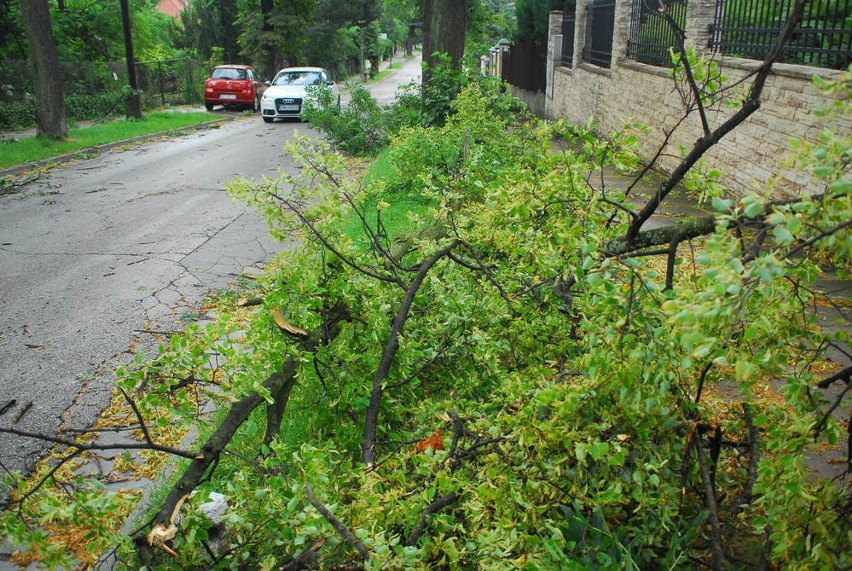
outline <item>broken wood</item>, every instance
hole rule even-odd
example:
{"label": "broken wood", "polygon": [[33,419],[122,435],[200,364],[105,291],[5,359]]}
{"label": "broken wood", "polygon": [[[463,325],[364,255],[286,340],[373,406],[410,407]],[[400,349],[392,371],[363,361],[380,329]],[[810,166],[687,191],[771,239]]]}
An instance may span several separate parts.
{"label": "broken wood", "polygon": [[370,554],[366,547],[348,528],[348,527],[333,515],[328,508],[319,501],[313,493],[311,484],[307,482],[305,496],[309,503],[320,512],[320,513],[344,539],[353,548],[361,555],[362,559],[367,560],[370,558]]}
{"label": "broken wood", "polygon": [[31,409],[34,401],[30,400],[23,405],[23,407],[13,419],[13,423],[16,424],[20,421],[27,412]]}
{"label": "broken wood", "polygon": [[449,254],[458,245],[458,241],[454,241],[437,251],[419,267],[417,274],[406,290],[406,294],[395,317],[388,340],[385,345],[373,382],[369,403],[365,413],[364,430],[361,448],[363,463],[367,466],[368,470],[372,468],[377,458],[375,447],[378,429],[378,419],[381,400],[382,386],[390,371],[391,366],[399,348],[399,339],[413,304],[414,298],[430,269],[441,259]]}
{"label": "broken wood", "polygon": [[9,409],[13,408],[17,403],[17,399],[12,399],[4,403],[0,409],[0,416],[1,416],[6,413]]}
{"label": "broken wood", "polygon": [[408,537],[405,544],[407,546],[413,546],[418,542],[424,533],[430,516],[442,509],[456,502],[459,498],[458,493],[453,492],[437,499],[424,509],[419,518],[417,523],[411,533]]}
{"label": "broken wood", "polygon": [[236,303],[237,307],[250,307],[260,305],[264,302],[262,297],[253,297],[251,298],[242,298],[238,299]]}
{"label": "broken wood", "polygon": [[[220,456],[237,431],[247,419],[253,410],[266,400],[255,391],[233,404],[226,417],[217,429],[201,447],[185,471],[172,488],[151,522],[152,527],[162,526],[167,528],[172,515],[184,496],[192,492],[216,465]],[[324,343],[337,335],[340,322],[349,318],[348,310],[341,303],[330,310],[323,324],[313,331],[302,345],[302,350],[314,352],[320,343]],[[263,386],[271,395],[281,395],[288,383],[294,383],[299,366],[299,361],[291,357],[283,365],[281,371],[272,374],[264,381]],[[146,537],[137,535],[134,541],[138,555],[143,564],[150,566],[154,561],[154,552]],[[268,412],[276,416],[277,420],[273,423],[280,427],[280,416],[284,410],[283,405]]]}
{"label": "broken wood", "polygon": [[281,310],[278,307],[269,309],[269,312],[277,326],[284,332],[292,336],[304,339],[308,337],[309,333],[305,330],[295,325],[288,321]]}

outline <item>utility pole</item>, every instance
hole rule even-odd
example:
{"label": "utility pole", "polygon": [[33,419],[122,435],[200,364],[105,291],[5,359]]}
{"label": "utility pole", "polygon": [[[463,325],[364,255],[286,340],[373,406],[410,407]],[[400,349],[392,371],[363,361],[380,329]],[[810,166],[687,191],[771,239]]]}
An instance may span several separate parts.
{"label": "utility pole", "polygon": [[135,62],[133,48],[132,34],[128,0],[120,0],[125,44],[125,50],[130,93],[125,101],[126,118],[131,119],[142,119],[141,103],[135,67]]}

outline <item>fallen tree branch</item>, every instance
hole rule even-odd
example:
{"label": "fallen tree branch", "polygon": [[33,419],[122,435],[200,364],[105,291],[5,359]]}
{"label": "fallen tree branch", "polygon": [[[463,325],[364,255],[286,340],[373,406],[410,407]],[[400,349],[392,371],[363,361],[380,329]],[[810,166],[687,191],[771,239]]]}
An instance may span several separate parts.
{"label": "fallen tree branch", "polygon": [[317,499],[313,493],[311,484],[307,482],[305,495],[310,504],[317,509],[320,513],[344,539],[349,545],[355,549],[364,560],[370,560],[370,554],[366,547],[356,536]]}
{"label": "fallen tree branch", "polygon": [[[639,232],[635,235],[622,236],[611,241],[604,247],[604,254],[608,257],[617,257],[655,246],[670,245],[678,238],[678,242],[706,235],[712,234],[716,227],[716,218],[713,214],[689,220],[673,225]],[[669,249],[660,252],[668,253]]]}
{"label": "fallen tree branch", "polygon": [[297,556],[281,567],[281,571],[295,571],[309,568],[318,557],[317,553],[326,543],[326,538],[321,538],[316,541],[308,548],[303,551]]}
{"label": "fallen tree branch", "polygon": [[850,366],[833,375],[830,376],[817,383],[817,387],[822,389],[826,389],[835,382],[840,380],[844,380],[848,385],[852,379],[852,366]]}
{"label": "fallen tree branch", "polygon": [[[214,465],[236,432],[249,416],[253,410],[266,400],[255,391],[234,404],[225,419],[203,445],[188,467],[172,488],[151,523],[154,528],[165,527],[183,497],[192,492]],[[332,336],[336,335],[339,323],[349,317],[348,310],[341,303],[331,310],[327,319],[333,324],[330,328],[327,322],[311,332],[308,340],[302,343],[304,350],[315,350],[320,340],[327,341],[324,337],[327,330]],[[273,395],[281,395],[286,384],[294,382],[299,365],[298,360],[291,357],[284,364],[281,371],[272,374],[263,383],[263,388]],[[153,562],[153,550],[143,535],[137,535],[134,541],[141,560],[146,566]]]}
{"label": "fallen tree branch", "polygon": [[722,547],[722,536],[714,487],[703,446],[701,432],[696,429],[693,445],[696,450],[701,474],[705,489],[705,506],[708,511],[708,517],[710,521],[712,530],[711,536],[712,544],[712,568],[716,571],[724,571],[724,555]]}
{"label": "fallen tree branch", "polygon": [[[710,148],[714,146],[723,138],[744,122],[760,108],[760,98],[773,65],[779,58],[785,45],[802,19],[805,4],[805,0],[796,0],[784,26],[762,64],[758,69],[747,98],[743,102],[741,107],[728,119],[712,131],[705,130],[705,134],[695,142],[691,149],[667,179],[658,187],[657,191],[631,221],[623,239],[627,244],[637,239],[644,224],[656,211],[659,206]],[[676,25],[673,29],[676,33],[680,30]]]}
{"label": "fallen tree branch", "polygon": [[[712,234],[716,230],[717,214],[710,214],[686,220],[672,225],[641,231],[631,238],[626,235],[613,239],[604,246],[603,252],[606,257],[633,257],[647,255],[671,254],[673,245],[695,238]],[[796,204],[802,202],[802,198],[768,201],[764,206],[762,213],[754,217],[748,217],[741,213],[730,211],[721,213],[734,217],[730,224],[740,228],[760,228],[762,232],[767,226],[766,220],[777,208]],[[821,240],[852,225],[852,221],[847,221],[822,232],[818,235],[798,245],[784,256],[790,258],[792,253],[800,251],[817,243]],[[820,194],[808,198],[815,201],[823,199],[826,195]],[[753,251],[744,257],[747,261],[757,256]],[[644,250],[658,246],[667,246],[650,252]],[[759,234],[757,241],[761,243],[765,236]]]}
{"label": "fallen tree branch", "polygon": [[812,431],[814,439],[818,437],[827,424],[833,413],[840,405],[844,400],[852,385],[847,384],[836,398],[828,410],[825,411],[817,424]]}
{"label": "fallen tree branch", "polygon": [[165,453],[176,456],[194,460],[199,456],[196,453],[154,443],[132,443],[110,444],[85,443],[58,437],[54,437],[42,434],[10,428],[0,427],[0,433],[10,434],[74,448],[80,451],[117,450],[135,450],[139,449],[148,450],[152,450]]}
{"label": "fallen tree branch", "polygon": [[757,471],[759,459],[759,431],[755,425],[749,404],[743,403],[743,417],[749,432],[749,458],[748,479],[743,489],[733,500],[731,510],[732,515],[735,517],[739,514],[743,506],[751,503],[753,495],[753,487],[757,478]]}
{"label": "fallen tree branch", "polygon": [[379,409],[381,402],[382,385],[388,374],[392,363],[399,348],[399,339],[413,303],[414,298],[430,269],[441,259],[446,256],[457,246],[458,242],[454,241],[437,251],[421,265],[415,277],[407,288],[405,296],[395,318],[378,367],[372,386],[370,400],[365,413],[364,432],[361,447],[363,463],[370,469],[376,460],[375,446],[377,438]]}
{"label": "fallen tree branch", "polygon": [[413,546],[418,542],[424,533],[430,516],[442,509],[458,501],[459,497],[457,493],[452,492],[437,499],[424,509],[419,518],[417,523],[405,542],[405,546]]}

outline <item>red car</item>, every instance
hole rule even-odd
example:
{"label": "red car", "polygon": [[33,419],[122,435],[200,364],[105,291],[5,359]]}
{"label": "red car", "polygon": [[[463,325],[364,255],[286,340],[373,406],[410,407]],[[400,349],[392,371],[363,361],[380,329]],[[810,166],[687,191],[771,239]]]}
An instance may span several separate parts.
{"label": "red car", "polygon": [[216,104],[220,104],[228,108],[237,108],[250,109],[255,112],[259,109],[264,86],[257,72],[249,65],[222,65],[214,68],[210,78],[206,81],[204,97],[205,106],[208,111],[212,110]]}

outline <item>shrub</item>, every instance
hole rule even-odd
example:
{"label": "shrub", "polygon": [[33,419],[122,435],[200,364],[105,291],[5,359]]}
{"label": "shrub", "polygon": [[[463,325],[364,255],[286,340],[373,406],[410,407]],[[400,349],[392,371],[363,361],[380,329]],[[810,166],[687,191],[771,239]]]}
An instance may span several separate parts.
{"label": "shrub", "polygon": [[366,89],[360,85],[353,85],[351,89],[351,98],[349,103],[344,109],[338,106],[330,89],[320,87],[313,90],[314,96],[307,99],[304,116],[313,126],[323,132],[335,148],[353,155],[376,155],[387,145],[389,134],[389,113],[381,108]]}

